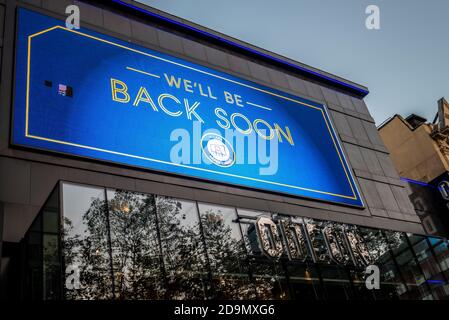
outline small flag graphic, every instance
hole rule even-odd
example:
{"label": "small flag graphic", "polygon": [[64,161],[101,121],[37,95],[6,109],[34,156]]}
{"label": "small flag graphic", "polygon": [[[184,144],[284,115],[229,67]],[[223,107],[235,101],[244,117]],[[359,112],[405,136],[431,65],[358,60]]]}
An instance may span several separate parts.
{"label": "small flag graphic", "polygon": [[72,87],[63,84],[59,84],[58,89],[58,94],[64,96],[72,97],[73,95],[73,91]]}
{"label": "small flag graphic", "polygon": [[58,93],[63,96],[66,96],[67,88],[67,86],[62,84],[59,84],[59,86]]}

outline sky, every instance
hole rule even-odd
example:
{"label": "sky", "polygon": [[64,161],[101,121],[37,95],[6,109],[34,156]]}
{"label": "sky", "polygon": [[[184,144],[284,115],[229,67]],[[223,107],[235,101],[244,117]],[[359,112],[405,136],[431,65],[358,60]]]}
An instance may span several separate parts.
{"label": "sky", "polygon": [[[449,100],[449,0],[279,0],[273,1],[257,0],[142,0],[140,1],[161,10],[194,22],[230,36],[358,83],[367,86],[371,92],[365,100],[377,125],[396,113],[405,116],[415,113],[432,121],[437,111],[437,100],[444,96]],[[367,5],[377,5],[380,10],[380,30],[368,30],[365,25],[365,21],[368,16],[365,12]]]}

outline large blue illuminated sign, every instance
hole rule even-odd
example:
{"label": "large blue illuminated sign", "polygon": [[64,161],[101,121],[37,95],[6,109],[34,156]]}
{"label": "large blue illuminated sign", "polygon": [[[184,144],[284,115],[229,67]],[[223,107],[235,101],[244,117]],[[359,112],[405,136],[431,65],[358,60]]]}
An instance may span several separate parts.
{"label": "large blue illuminated sign", "polygon": [[215,70],[86,29],[68,30],[61,21],[24,9],[20,9],[17,44],[13,144],[123,164],[229,184],[356,206],[364,205],[324,105],[276,90]]}

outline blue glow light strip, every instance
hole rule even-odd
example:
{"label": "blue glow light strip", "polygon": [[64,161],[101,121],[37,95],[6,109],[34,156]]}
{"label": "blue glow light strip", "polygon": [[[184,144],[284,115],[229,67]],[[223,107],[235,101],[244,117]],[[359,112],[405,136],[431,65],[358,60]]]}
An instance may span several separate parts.
{"label": "blue glow light strip", "polygon": [[424,186],[433,188],[437,188],[436,187],[427,183],[415,180],[402,177],[400,177],[400,181],[401,180],[411,183]]}
{"label": "blue glow light strip", "polygon": [[427,283],[434,284],[445,284],[446,282],[442,280],[426,280]]}
{"label": "blue glow light strip", "polygon": [[344,82],[295,64],[289,62],[272,56],[237,43],[202,30],[174,20],[144,9],[134,5],[124,2],[120,0],[112,0],[112,2],[125,6],[129,8],[143,13],[151,16],[165,21],[171,24],[174,24],[182,28],[188,29],[196,33],[202,34],[202,35],[225,43],[231,46],[236,47],[243,50],[251,53],[282,64],[299,70],[305,73],[327,81],[350,89],[358,93],[364,97],[370,92],[368,91]]}

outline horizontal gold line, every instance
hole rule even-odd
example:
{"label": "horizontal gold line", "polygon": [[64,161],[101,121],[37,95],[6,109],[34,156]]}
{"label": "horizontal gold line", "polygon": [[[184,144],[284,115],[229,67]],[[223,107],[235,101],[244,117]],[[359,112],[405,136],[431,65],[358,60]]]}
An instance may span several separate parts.
{"label": "horizontal gold line", "polygon": [[[162,61],[176,65],[205,74],[261,92],[300,104],[323,112],[321,108],[287,97],[259,88],[214,74],[160,57],[134,49],[103,39],[59,26],[55,26],[48,29],[33,34],[28,38],[31,39],[45,33],[56,29],[60,29],[93,39],[105,43],[137,53]],[[28,135],[28,117],[27,119],[25,136],[31,138],[79,147],[93,150],[102,151],[109,153],[127,156],[147,160],[185,167],[198,170],[206,171],[214,173],[243,178],[250,180],[271,184],[283,186],[307,191],[330,195],[345,198],[357,200],[357,198],[354,192],[352,197],[333,193],[294,186],[268,181],[221,172],[205,169],[187,166],[164,161],[125,154],[118,152],[107,150],[61,141],[35,136]],[[340,153],[333,140],[338,156],[341,157]],[[29,103],[26,103],[26,111],[28,115]],[[31,48],[28,48],[28,54],[31,55]],[[352,189],[352,183],[347,176],[349,183]],[[273,110],[271,109],[257,105],[255,106]],[[141,70],[134,69],[133,71],[139,72]],[[29,87],[29,83],[27,83],[27,87]],[[29,73],[27,77],[29,79]],[[29,94],[27,93],[27,99]],[[325,121],[327,126],[327,121]],[[333,139],[332,134],[331,137]]]}
{"label": "horizontal gold line", "polygon": [[256,104],[250,102],[246,102],[247,104],[253,106],[264,109],[271,111],[273,109],[266,107]]}
{"label": "horizontal gold line", "polygon": [[158,75],[152,74],[144,71],[129,67],[126,67],[126,69],[136,72],[147,75],[152,77],[159,78],[161,77]]}
{"label": "horizontal gold line", "polygon": [[167,161],[150,158],[146,157],[123,153],[124,152],[113,151],[105,149],[89,146],[74,143],[58,140],[43,137],[32,135],[26,135],[27,138],[35,139],[40,140],[51,142],[59,144],[66,145],[102,152],[133,158],[143,160],[155,162],[170,165],[202,171],[210,173],[219,174],[236,178],[241,178],[246,179],[252,181],[259,182],[291,188],[312,192],[328,195],[344,198],[356,200],[356,197],[354,197],[317,190],[296,186],[286,184],[249,177],[223,172],[190,166],[184,164],[180,164]]}

